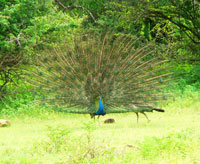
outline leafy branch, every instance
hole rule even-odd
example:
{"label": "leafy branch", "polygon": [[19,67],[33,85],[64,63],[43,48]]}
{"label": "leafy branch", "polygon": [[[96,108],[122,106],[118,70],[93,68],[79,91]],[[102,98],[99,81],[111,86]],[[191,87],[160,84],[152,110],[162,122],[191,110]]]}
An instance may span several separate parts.
{"label": "leafy branch", "polygon": [[100,24],[95,18],[93,14],[91,13],[93,12],[91,12],[86,8],[82,6],[73,4],[74,5],[66,6],[59,0],[55,0],[56,3],[62,8],[63,8],[64,11],[69,10],[71,11],[72,10],[76,8],[78,9],[82,9],[84,11],[88,13],[95,23]]}

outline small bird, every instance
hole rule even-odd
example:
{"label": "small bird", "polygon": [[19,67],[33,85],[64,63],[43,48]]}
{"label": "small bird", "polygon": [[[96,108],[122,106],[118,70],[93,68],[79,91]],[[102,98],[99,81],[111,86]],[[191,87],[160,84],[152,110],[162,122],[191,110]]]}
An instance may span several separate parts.
{"label": "small bird", "polygon": [[31,70],[27,70],[27,76],[29,84],[34,88],[34,94],[39,95],[35,98],[41,97],[35,101],[46,106],[52,106],[56,109],[60,109],[66,112],[71,113],[90,114],[91,118],[103,116],[109,113],[118,113],[135,112],[138,120],[138,113],[143,113],[148,120],[148,118],[144,112],[152,112],[153,110],[161,112],[165,110],[156,110],[158,103],[166,100],[170,95],[162,90],[163,88],[168,87],[169,82],[173,80],[172,75],[168,61],[158,54],[155,47],[151,43],[147,43],[139,38],[123,33],[117,35],[112,32],[107,32],[103,34],[90,34],[74,37],[72,42],[60,47],[59,46],[48,49],[36,57],[35,61],[37,62]]}
{"label": "small bird", "polygon": [[104,122],[106,124],[116,123],[114,122],[116,121],[112,118],[107,118],[109,119],[105,119]]}

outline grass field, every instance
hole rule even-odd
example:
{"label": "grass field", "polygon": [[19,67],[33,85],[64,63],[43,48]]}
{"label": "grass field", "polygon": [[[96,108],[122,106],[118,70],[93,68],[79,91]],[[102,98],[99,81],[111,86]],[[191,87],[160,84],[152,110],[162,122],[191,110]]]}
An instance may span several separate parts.
{"label": "grass field", "polygon": [[[140,115],[139,125],[136,121],[136,116],[134,113],[106,115],[99,120],[90,120],[88,115],[83,115],[56,113],[39,111],[33,107],[29,109],[33,114],[28,115],[23,113],[12,115],[2,114],[0,117],[5,119],[9,118],[12,124],[12,127],[0,128],[0,164],[68,164],[75,163],[79,164],[83,163],[88,164],[96,163],[105,164],[136,164],[200,164],[200,97],[198,92],[191,92],[189,93],[184,93],[184,97],[177,98],[176,100],[164,106],[166,110],[165,114],[156,112],[147,114],[152,122],[148,123],[144,115]],[[116,124],[104,124],[103,120],[110,117],[115,119]],[[26,105],[20,108],[28,108]],[[36,113],[41,115],[36,117]]]}

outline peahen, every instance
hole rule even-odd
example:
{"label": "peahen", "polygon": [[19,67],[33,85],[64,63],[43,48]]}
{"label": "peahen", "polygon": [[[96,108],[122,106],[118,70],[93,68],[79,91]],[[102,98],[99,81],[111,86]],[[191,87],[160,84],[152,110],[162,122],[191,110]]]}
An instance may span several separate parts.
{"label": "peahen", "polygon": [[115,113],[136,112],[138,121],[138,113],[142,113],[148,118],[145,113],[154,111],[163,112],[165,110],[156,108],[157,103],[167,99],[168,93],[163,93],[161,89],[167,87],[171,79],[171,73],[167,61],[157,54],[157,49],[149,43],[147,43],[143,40],[128,34],[120,34],[116,35],[108,32],[105,34],[91,34],[74,37],[73,41],[68,43],[63,46],[48,49],[36,57],[36,65],[29,70],[29,83],[35,88],[34,93],[41,95],[41,99],[37,100],[40,103],[44,105],[51,105],[66,112],[73,113],[90,114],[92,119],[109,113]]}

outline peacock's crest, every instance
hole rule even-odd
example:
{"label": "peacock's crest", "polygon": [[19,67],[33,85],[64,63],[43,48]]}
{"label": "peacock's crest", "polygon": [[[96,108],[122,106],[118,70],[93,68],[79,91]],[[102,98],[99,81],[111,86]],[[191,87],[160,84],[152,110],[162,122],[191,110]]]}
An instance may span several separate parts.
{"label": "peacock's crest", "polygon": [[157,104],[159,102],[167,99],[168,94],[160,92],[161,89],[168,86],[168,83],[171,79],[171,73],[168,68],[166,60],[156,54],[156,49],[150,44],[140,40],[138,38],[123,34],[117,35],[111,33],[107,33],[104,35],[92,35],[75,37],[72,44],[65,44],[65,46],[50,49],[36,58],[37,65],[30,71],[30,77],[29,82],[35,89],[35,94],[40,94],[42,99],[37,101],[40,102],[44,105],[53,105],[65,110],[66,112],[81,113],[96,113],[99,107],[99,101],[100,97],[103,104],[103,110],[107,113],[127,112],[153,109]]}

